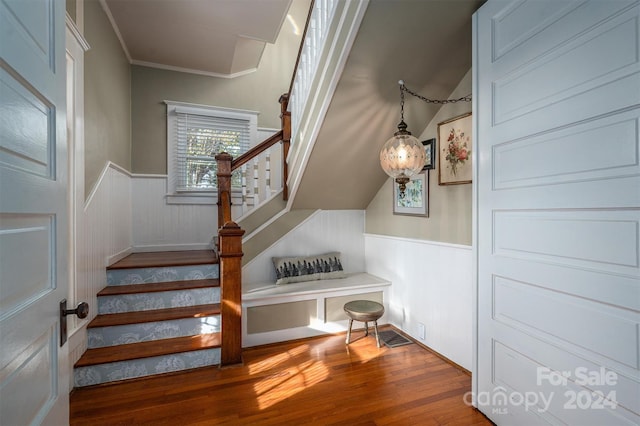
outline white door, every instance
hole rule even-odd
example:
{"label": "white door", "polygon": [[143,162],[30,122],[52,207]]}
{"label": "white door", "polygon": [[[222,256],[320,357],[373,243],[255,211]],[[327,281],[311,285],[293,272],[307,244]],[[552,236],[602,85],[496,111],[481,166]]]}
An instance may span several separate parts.
{"label": "white door", "polygon": [[67,167],[65,101],[65,2],[58,0],[0,0],[0,346],[0,425],[52,424],[61,425],[68,423],[68,396],[69,386],[67,345],[60,346],[59,302],[67,296],[67,226]]}
{"label": "white door", "polygon": [[488,1],[474,16],[474,115],[477,139],[475,156],[476,238],[478,285],[477,326],[477,355],[474,390],[477,407],[499,425],[516,424],[625,425],[640,424],[640,4],[637,0],[553,1]]}

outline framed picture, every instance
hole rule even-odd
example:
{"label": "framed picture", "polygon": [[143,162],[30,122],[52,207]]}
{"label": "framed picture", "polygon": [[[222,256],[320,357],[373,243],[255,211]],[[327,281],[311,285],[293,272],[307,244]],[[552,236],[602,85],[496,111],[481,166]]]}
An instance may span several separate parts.
{"label": "framed picture", "polygon": [[422,170],[430,170],[435,168],[435,159],[436,143],[436,139],[434,138],[422,142],[425,149],[426,156],[426,160],[425,165]]}
{"label": "framed picture", "polygon": [[401,196],[398,183],[393,182],[393,214],[400,215],[407,215],[424,216],[428,217],[429,183],[429,175],[427,171],[424,173],[420,173],[412,177],[410,182],[406,184],[405,194]]}
{"label": "framed picture", "polygon": [[439,154],[439,185],[464,184],[472,182],[472,160],[471,156],[472,146],[472,119],[471,112],[442,122],[438,124]]}

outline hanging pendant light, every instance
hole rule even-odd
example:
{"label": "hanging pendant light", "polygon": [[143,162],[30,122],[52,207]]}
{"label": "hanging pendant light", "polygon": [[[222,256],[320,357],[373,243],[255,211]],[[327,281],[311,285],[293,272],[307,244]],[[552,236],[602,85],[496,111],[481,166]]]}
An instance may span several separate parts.
{"label": "hanging pendant light", "polygon": [[407,125],[404,121],[404,82],[400,79],[401,105],[401,120],[398,126],[398,131],[384,145],[380,153],[380,160],[381,166],[387,175],[394,178],[395,182],[399,184],[399,193],[400,197],[405,197],[406,185],[412,177],[421,171],[426,161],[426,153],[424,148],[418,139],[411,135],[407,129]]}

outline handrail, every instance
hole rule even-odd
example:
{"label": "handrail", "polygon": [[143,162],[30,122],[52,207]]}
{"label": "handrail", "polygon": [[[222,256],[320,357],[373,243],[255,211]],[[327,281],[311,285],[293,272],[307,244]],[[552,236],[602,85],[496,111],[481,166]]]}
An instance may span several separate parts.
{"label": "handrail", "polygon": [[296,75],[303,50],[306,36],[310,23],[315,3],[315,0],[311,0],[310,6],[305,25],[302,35],[299,49],[294,67],[292,76],[291,80],[287,94],[291,94],[295,80]]}
{"label": "handrail", "polygon": [[221,314],[222,341],[221,350],[221,366],[242,363],[241,295],[242,273],[242,238],[244,231],[231,218],[231,173],[254,159],[278,142],[282,142],[282,195],[284,200],[288,200],[288,170],[287,159],[290,145],[291,133],[291,114],[288,110],[289,96],[292,90],[314,8],[315,0],[311,0],[311,4],[294,69],[289,91],[281,96],[279,100],[281,107],[281,130],[241,155],[234,159],[226,151],[215,155],[217,166],[218,200],[218,236],[216,244],[220,260]]}
{"label": "handrail", "polygon": [[283,135],[283,131],[281,130],[247,151],[233,160],[232,161],[231,170],[233,171],[252,160],[259,155],[264,151],[272,146],[276,143],[282,140]]}

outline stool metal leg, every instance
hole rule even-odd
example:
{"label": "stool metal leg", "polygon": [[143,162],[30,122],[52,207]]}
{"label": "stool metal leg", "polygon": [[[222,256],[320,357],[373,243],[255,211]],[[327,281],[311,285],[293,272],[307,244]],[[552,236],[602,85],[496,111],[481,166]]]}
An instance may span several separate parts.
{"label": "stool metal leg", "polygon": [[365,328],[365,333],[364,335],[365,337],[368,336],[369,332],[368,322],[366,321],[364,322]]}
{"label": "stool metal leg", "polygon": [[380,342],[379,336],[378,329],[377,321],[374,321],[374,326],[376,338],[377,346],[379,348],[381,347]]}
{"label": "stool metal leg", "polygon": [[354,320],[350,318],[349,320],[349,324],[346,339],[346,344],[348,345],[350,342],[351,332],[353,321]]}

